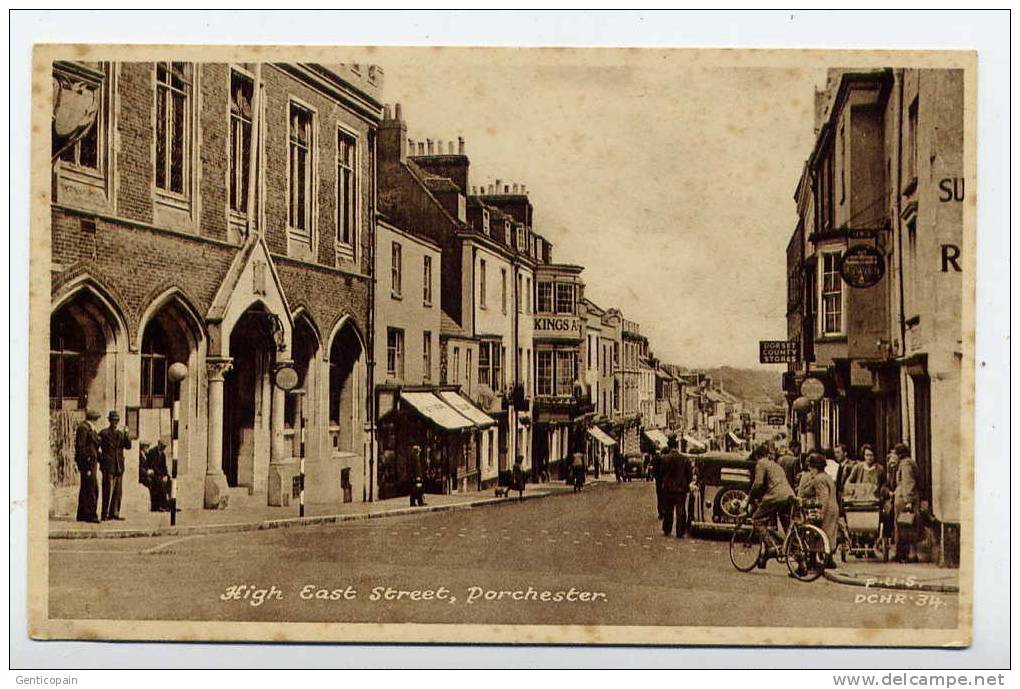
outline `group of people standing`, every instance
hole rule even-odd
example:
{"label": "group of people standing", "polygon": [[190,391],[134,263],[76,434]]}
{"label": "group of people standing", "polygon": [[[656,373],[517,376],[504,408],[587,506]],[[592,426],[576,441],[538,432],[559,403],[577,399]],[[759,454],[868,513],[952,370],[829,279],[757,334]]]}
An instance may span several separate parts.
{"label": "group of people standing", "polygon": [[[821,504],[822,522],[821,527],[829,539],[830,547],[836,548],[838,523],[849,491],[853,491],[853,498],[878,499],[885,533],[892,534],[896,543],[896,562],[918,562],[917,544],[920,539],[922,506],[920,498],[920,473],[907,445],[899,442],[889,451],[883,466],[872,444],[865,444],[860,447],[860,459],[852,458],[845,443],[838,443],[828,456],[819,452],[801,453],[799,444],[794,440],[785,451],[774,453],[766,446],[759,447],[751,454],[754,459],[766,458],[771,461],[778,454],[777,464],[785,478],[789,494]],[[752,499],[756,490],[752,486]]]}
{"label": "group of people standing", "polygon": [[[119,427],[120,417],[117,411],[109,411],[107,428],[97,429],[99,414],[93,410],[87,410],[85,420],[80,423],[75,432],[75,463],[79,471],[80,485],[76,519],[82,522],[98,523],[102,521],[123,520],[120,513],[125,468],[124,451],[131,448],[132,439],[127,430]],[[148,443],[140,443],[139,481],[149,488],[151,510],[160,511],[169,510],[170,483],[165,454],[165,442],[160,440],[154,448]],[[102,490],[100,494],[100,470]]]}

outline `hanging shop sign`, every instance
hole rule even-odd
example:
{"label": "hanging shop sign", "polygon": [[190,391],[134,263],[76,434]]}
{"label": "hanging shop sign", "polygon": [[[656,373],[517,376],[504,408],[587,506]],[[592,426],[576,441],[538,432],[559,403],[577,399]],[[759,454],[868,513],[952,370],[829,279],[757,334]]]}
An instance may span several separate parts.
{"label": "hanging shop sign", "polygon": [[877,247],[863,244],[853,246],[847,249],[842,258],[841,265],[841,276],[848,285],[855,288],[869,288],[881,281],[886,269],[884,255]]}
{"label": "hanging shop sign", "polygon": [[760,341],[759,345],[760,363],[764,364],[789,363],[797,363],[799,360],[799,342],[795,340],[782,340],[778,341]]}
{"label": "hanging shop sign", "polygon": [[822,380],[814,377],[808,377],[803,380],[800,385],[800,394],[809,400],[817,401],[825,397],[825,386]]}

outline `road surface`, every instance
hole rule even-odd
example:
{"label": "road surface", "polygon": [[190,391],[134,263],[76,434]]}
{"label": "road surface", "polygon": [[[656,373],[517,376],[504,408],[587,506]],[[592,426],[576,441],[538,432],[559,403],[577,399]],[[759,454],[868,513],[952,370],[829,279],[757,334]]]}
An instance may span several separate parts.
{"label": "road surface", "polygon": [[190,620],[661,625],[908,627],[955,627],[957,596],[943,593],[922,601],[916,594],[893,603],[857,599],[866,590],[821,580],[807,584],[790,579],[784,567],[771,561],[767,569],[741,574],[730,565],[727,542],[662,536],[654,512],[652,483],[591,485],[578,495],[567,494],[485,508],[377,519],[338,525],[183,537],[50,541],[50,611],[53,618]]}

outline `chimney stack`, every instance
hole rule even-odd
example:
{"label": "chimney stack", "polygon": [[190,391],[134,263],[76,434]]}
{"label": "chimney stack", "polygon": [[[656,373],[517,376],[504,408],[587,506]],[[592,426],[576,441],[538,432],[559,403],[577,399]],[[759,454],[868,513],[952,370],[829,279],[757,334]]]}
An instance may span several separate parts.
{"label": "chimney stack", "polygon": [[430,138],[426,138],[426,145],[427,155],[432,155],[433,153],[433,142]]}
{"label": "chimney stack", "polygon": [[398,121],[402,121],[402,108],[400,102],[394,104],[394,118]]}
{"label": "chimney stack", "polygon": [[496,179],[495,182],[495,194],[499,194],[502,187],[502,183],[500,179]]}
{"label": "chimney stack", "polygon": [[453,140],[449,141],[448,142],[448,154],[453,156],[455,152]]}
{"label": "chimney stack", "polygon": [[518,183],[514,183],[513,185],[513,189],[512,190],[515,195],[519,193],[519,187]]}
{"label": "chimney stack", "polygon": [[400,120],[400,105],[396,104],[396,118],[391,117],[391,109],[389,105],[384,105],[383,120],[380,124],[378,135],[378,153],[380,160],[392,162],[405,162],[408,154],[413,155],[413,145],[409,148],[410,141],[407,137],[406,125]]}
{"label": "chimney stack", "polygon": [[521,184],[521,193],[525,195],[527,194],[526,187],[524,184]]}
{"label": "chimney stack", "polygon": [[425,154],[425,143],[421,141],[418,141],[417,145],[418,151],[418,155],[420,156],[424,156]]}
{"label": "chimney stack", "polygon": [[458,155],[465,155],[465,141],[463,136],[458,136]]}

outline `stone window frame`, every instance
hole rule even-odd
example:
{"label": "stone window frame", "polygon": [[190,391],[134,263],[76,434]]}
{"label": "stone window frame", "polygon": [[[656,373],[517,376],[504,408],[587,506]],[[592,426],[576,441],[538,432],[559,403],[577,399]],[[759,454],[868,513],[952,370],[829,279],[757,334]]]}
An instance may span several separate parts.
{"label": "stone window frame", "polygon": [[[226,87],[228,95],[226,103],[225,113],[227,132],[225,144],[226,150],[226,183],[225,192],[228,226],[234,238],[243,237],[247,231],[248,217],[248,210],[240,211],[232,208],[230,198],[230,189],[234,172],[231,166],[233,159],[233,152],[230,145],[233,126],[233,120],[231,110],[233,94],[232,83],[234,73],[250,81],[252,85],[252,107],[257,99],[255,89],[259,82],[253,72],[238,64],[229,64],[226,73]],[[258,142],[254,141],[254,127],[255,119],[253,111],[251,125],[252,131],[249,146],[258,145],[260,158],[258,162],[261,167],[264,159],[265,128],[263,125]],[[261,121],[265,123],[265,99],[261,99]],[[264,189],[260,187],[258,191],[262,199]],[[261,186],[262,180],[256,179],[256,184]],[[247,190],[249,195],[253,193],[251,187]]]}
{"label": "stone window frame", "polygon": [[[157,102],[159,86],[157,79],[157,62],[153,62],[151,81],[152,110],[150,120],[152,139],[150,160],[152,164],[153,174],[151,185],[154,219],[155,224],[189,232],[197,231],[199,219],[199,195],[198,185],[200,161],[201,124],[200,81],[201,63],[185,62],[191,69],[190,90],[188,94],[187,105],[184,161],[186,166],[186,176],[183,194],[159,188],[156,183],[157,145],[156,139],[157,125]],[[228,100],[228,122],[230,116]]]}
{"label": "stone window frame", "polygon": [[[286,222],[289,256],[315,262],[317,254],[319,238],[318,225],[319,204],[318,203],[320,143],[318,130],[319,116],[318,110],[310,103],[289,93],[286,102],[286,115],[287,129],[285,158],[287,162],[286,181]],[[291,188],[290,141],[291,111],[295,107],[310,114],[308,153],[308,192],[306,202],[307,228],[298,228],[291,225]]]}
{"label": "stone window frame", "polygon": [[[355,263],[359,255],[357,250],[361,238],[362,210],[361,194],[362,190],[362,178],[360,166],[362,161],[361,149],[362,137],[356,130],[338,121],[336,127],[334,146],[334,169],[336,173],[334,183],[334,230],[333,237],[335,254],[338,263],[342,260]],[[342,241],[339,236],[340,224],[340,166],[339,143],[341,136],[350,140],[353,160],[350,165],[350,171],[352,178],[352,188],[351,193],[353,204],[351,235],[349,243]]]}
{"label": "stone window frame", "polygon": [[100,69],[79,62],[63,61],[53,61],[52,70],[93,85],[100,91],[100,103],[97,114],[97,170],[70,164],[62,160],[55,161],[56,183],[55,202],[86,210],[115,212],[116,187],[115,142],[117,127],[117,87],[118,63],[106,61],[100,63]]}

